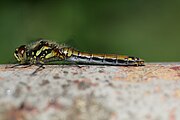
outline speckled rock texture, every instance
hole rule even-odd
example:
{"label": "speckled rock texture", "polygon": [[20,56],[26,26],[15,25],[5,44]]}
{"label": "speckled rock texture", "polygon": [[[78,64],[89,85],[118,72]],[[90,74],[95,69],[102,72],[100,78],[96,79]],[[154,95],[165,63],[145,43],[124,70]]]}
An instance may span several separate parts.
{"label": "speckled rock texture", "polygon": [[144,66],[138,67],[131,66],[127,67],[123,66],[101,66],[79,65],[81,66],[73,65],[45,65],[45,69],[40,70],[35,74],[31,74],[39,67],[35,66],[25,67],[21,66],[13,68],[8,67],[14,65],[0,65],[0,120],[180,120],[180,63],[148,63]]}

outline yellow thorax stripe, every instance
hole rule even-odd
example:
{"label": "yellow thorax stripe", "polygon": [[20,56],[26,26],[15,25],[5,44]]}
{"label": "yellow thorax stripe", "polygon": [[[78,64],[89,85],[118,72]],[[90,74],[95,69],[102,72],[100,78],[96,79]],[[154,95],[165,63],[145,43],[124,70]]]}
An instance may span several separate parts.
{"label": "yellow thorax stripe", "polygon": [[46,46],[43,46],[41,49],[36,52],[36,56],[37,56],[43,51],[50,48],[51,47]]}

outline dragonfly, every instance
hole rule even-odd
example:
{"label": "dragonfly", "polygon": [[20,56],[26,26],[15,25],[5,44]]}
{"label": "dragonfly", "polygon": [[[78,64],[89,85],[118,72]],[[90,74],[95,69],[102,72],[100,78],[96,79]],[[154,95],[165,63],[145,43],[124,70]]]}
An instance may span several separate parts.
{"label": "dragonfly", "polygon": [[59,44],[49,40],[41,39],[31,44],[26,45],[22,45],[15,50],[14,55],[16,59],[20,65],[42,65],[46,64],[50,62],[57,61],[66,61],[72,63],[77,63],[92,64],[103,65],[122,66],[144,66],[144,60],[140,58],[123,55],[109,54],[95,54],[84,52],[82,52],[71,47],[67,46],[63,44]]}

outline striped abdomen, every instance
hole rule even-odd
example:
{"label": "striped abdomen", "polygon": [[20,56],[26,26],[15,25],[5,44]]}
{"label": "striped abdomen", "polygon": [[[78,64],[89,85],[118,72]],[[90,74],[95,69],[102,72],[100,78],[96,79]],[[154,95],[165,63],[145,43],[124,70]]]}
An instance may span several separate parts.
{"label": "striped abdomen", "polygon": [[120,55],[108,54],[92,54],[78,51],[72,48],[62,48],[62,50],[63,54],[64,52],[65,58],[67,61],[83,63],[96,64],[114,65],[134,65],[139,66],[144,65],[144,60],[141,59],[137,57],[124,56]]}

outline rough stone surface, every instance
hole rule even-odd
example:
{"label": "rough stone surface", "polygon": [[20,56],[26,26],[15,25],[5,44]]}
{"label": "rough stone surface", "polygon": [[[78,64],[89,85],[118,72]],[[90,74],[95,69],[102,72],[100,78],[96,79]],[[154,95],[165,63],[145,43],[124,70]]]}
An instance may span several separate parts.
{"label": "rough stone surface", "polygon": [[79,66],[73,65],[45,65],[45,69],[39,71],[35,74],[31,74],[37,69],[37,66],[33,66],[25,68],[21,66],[13,68],[5,68],[13,65],[0,65],[0,120],[180,120],[180,63],[149,63],[141,67],[105,66],[97,66],[83,65]]}

